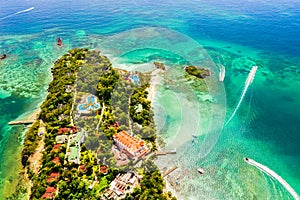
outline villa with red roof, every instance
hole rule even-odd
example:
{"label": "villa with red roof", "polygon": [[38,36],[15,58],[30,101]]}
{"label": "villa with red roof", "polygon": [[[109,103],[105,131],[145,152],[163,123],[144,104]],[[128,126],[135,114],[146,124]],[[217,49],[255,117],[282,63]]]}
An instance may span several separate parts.
{"label": "villa with red roof", "polygon": [[115,143],[119,149],[124,151],[127,155],[134,159],[140,159],[140,158],[150,152],[149,151],[146,147],[145,144],[146,143],[142,140],[138,140],[131,136],[125,131],[121,131],[113,135],[113,139]]}
{"label": "villa with red roof", "polygon": [[55,195],[56,191],[57,190],[53,187],[49,187],[45,190],[47,191],[43,194],[42,199],[53,199]]}
{"label": "villa with red roof", "polygon": [[57,156],[53,158],[52,161],[53,162],[57,165],[60,165],[61,164],[60,161],[59,157]]}
{"label": "villa with red roof", "polygon": [[107,166],[103,165],[101,166],[100,167],[100,172],[104,174],[107,174],[108,172]]}
{"label": "villa with red roof", "polygon": [[51,181],[56,181],[58,179],[59,173],[54,173],[54,172],[50,174],[49,177],[46,182],[49,183],[53,182]]}

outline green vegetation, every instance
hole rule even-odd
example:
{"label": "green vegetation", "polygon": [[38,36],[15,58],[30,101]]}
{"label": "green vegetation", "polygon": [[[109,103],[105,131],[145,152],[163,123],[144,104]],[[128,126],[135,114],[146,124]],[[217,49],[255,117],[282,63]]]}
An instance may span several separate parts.
{"label": "green vegetation", "polygon": [[158,62],[154,62],[154,64],[157,69],[161,69],[165,71],[166,69],[165,65],[163,64],[165,63]]}
{"label": "green vegetation", "polygon": [[202,79],[208,76],[210,76],[210,71],[207,69],[202,68],[193,66],[187,66],[186,68],[185,66],[185,71],[189,74]]}
{"label": "green vegetation", "polygon": [[97,96],[102,97],[105,103],[109,105],[111,105],[111,95],[117,83],[120,78],[120,76],[117,71],[117,70],[111,68],[113,67],[109,66],[108,67],[107,71],[102,74],[101,74],[99,82],[97,89]]}
{"label": "green vegetation", "polygon": [[[49,85],[47,97],[41,107],[41,112],[39,118],[45,122],[47,131],[45,138],[45,150],[41,161],[42,167],[36,175],[29,166],[28,157],[34,152],[39,140],[37,135],[39,123],[37,122],[30,128],[26,134],[26,138],[24,142],[24,147],[22,153],[22,163],[26,167],[28,176],[32,183],[30,199],[40,199],[45,192],[47,187],[52,187],[59,188],[59,192],[56,196],[57,199],[99,199],[103,190],[109,186],[108,183],[112,181],[119,172],[111,167],[106,175],[102,174],[99,169],[100,165],[97,164],[97,159],[94,153],[86,149],[84,145],[81,146],[81,163],[86,167],[84,172],[80,170],[77,164],[65,162],[66,143],[54,149],[55,141],[55,137],[59,134],[58,129],[64,127],[74,127],[71,123],[71,118],[74,89],[70,92],[66,91],[67,86],[75,87],[76,75],[81,67],[88,67],[86,63],[90,56],[95,56],[95,53],[86,49],[73,49],[56,61],[52,69],[53,80]],[[96,176],[99,181],[92,189],[88,188],[95,179]],[[59,175],[51,181],[49,177],[51,173],[58,173]],[[105,62],[109,60],[103,56],[101,64],[105,66]],[[78,84],[83,88],[84,84]],[[52,162],[56,158],[57,162]],[[64,134],[70,134],[69,131]]]}
{"label": "green vegetation", "polygon": [[36,121],[29,129],[26,134],[26,136],[23,144],[22,155],[22,165],[25,166],[29,164],[28,161],[28,157],[29,159],[30,155],[34,153],[38,145],[41,138],[38,135],[39,121]]}
{"label": "green vegetation", "polygon": [[147,88],[149,87],[149,83],[140,86],[134,90],[130,98],[130,116],[134,123],[132,127],[134,133],[136,133],[139,137],[148,142],[151,142],[151,147],[152,151],[153,151],[157,150],[156,139],[156,128],[153,119],[154,114],[151,107],[151,102],[147,99],[148,97],[148,93]]}
{"label": "green vegetation", "polygon": [[150,116],[151,103],[148,99],[147,101],[148,93],[145,89],[149,87],[149,84],[146,84],[136,89],[131,96],[130,109],[130,115],[133,121],[143,126],[148,126],[152,121],[151,122],[152,118]]}
{"label": "green vegetation", "polygon": [[132,194],[129,194],[123,199],[128,200],[176,200],[176,198],[171,196],[173,195],[170,192],[166,193],[163,191],[165,186],[164,179],[163,179],[159,170],[155,164],[152,161],[148,160],[147,161],[143,163],[143,165],[141,169],[143,172],[143,177],[140,182],[141,188],[136,188]]}
{"label": "green vegetation", "polygon": [[[114,158],[111,152],[111,148],[113,143],[112,136],[119,131],[132,129],[138,138],[142,138],[151,144],[152,150],[156,149],[155,139],[156,135],[151,104],[147,99],[148,94],[146,90],[149,85],[150,76],[139,74],[141,84],[137,85],[127,80],[129,73],[124,71],[122,73],[112,67],[107,57],[98,54],[99,52],[86,49],[73,49],[56,61],[52,69],[53,79],[49,85],[47,98],[42,105],[39,118],[46,125],[46,132],[44,136],[44,149],[38,173],[32,169],[28,159],[34,152],[39,143],[41,137],[38,136],[39,122],[34,123],[27,132],[22,153],[22,163],[32,184],[30,194],[30,199],[41,199],[48,187],[53,187],[59,192],[52,192],[56,199],[101,199],[104,191],[109,187],[109,183],[116,177],[120,170],[134,170],[131,160],[130,165],[116,168]],[[171,199],[170,195],[163,192],[164,182],[159,171],[152,161],[147,160],[143,162],[142,172],[141,189],[137,188],[129,195],[124,199]],[[67,162],[66,155],[67,143],[57,145],[55,137],[62,134],[69,135],[81,131],[82,127],[87,133],[87,137],[84,143],[80,145],[80,164]],[[73,118],[77,113],[76,109],[82,95],[91,94],[96,94],[102,108],[80,118],[73,122]],[[103,174],[100,169],[101,164],[108,166],[108,172]],[[136,113],[138,105],[142,105],[140,111]],[[133,121],[131,126],[129,122],[130,116]],[[78,131],[75,127],[81,127]]]}

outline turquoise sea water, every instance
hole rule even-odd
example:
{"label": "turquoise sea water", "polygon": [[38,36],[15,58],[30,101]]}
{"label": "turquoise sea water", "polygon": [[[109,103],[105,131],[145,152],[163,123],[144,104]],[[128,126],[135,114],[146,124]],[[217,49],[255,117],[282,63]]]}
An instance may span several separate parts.
{"label": "turquoise sea water", "polygon": [[[177,148],[178,156],[163,158],[161,163],[176,162],[181,171],[179,186],[174,186],[182,199],[293,199],[279,183],[243,161],[243,157],[249,157],[269,167],[285,179],[296,191],[300,194],[300,139],[299,135],[300,123],[299,109],[300,105],[300,56],[300,4],[297,0],[263,1],[246,1],[242,2],[234,0],[220,1],[143,1],[84,1],[76,2],[68,0],[56,1],[0,1],[0,54],[5,53],[9,56],[0,63],[0,199],[4,198],[12,191],[18,177],[19,154],[23,133],[23,127],[8,127],[7,123],[13,119],[25,117],[40,104],[45,96],[47,85],[51,79],[50,69],[56,59],[72,47],[83,47],[98,48],[109,56],[115,66],[130,69],[151,70],[150,63],[156,60],[164,61],[169,69],[160,84],[153,104],[158,129],[166,141],[167,148]],[[193,83],[184,76],[182,68],[185,64],[197,64],[212,69],[212,77],[207,82],[211,95],[199,91],[192,87]],[[233,120],[225,127],[221,126],[231,114],[240,97],[248,73],[253,65],[258,65],[257,74]],[[223,64],[226,68],[226,77],[224,83],[217,83],[218,64]],[[64,44],[64,48],[56,48],[55,41],[57,37],[62,37]],[[199,176],[195,170],[200,166],[206,170],[205,176]],[[192,143],[192,134],[199,135],[198,139]],[[31,7],[35,9],[24,12]]]}

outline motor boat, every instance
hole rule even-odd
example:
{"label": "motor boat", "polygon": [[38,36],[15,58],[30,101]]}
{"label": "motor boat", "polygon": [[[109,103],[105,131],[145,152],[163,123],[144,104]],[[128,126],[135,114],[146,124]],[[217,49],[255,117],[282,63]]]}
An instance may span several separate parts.
{"label": "motor boat", "polygon": [[198,173],[203,174],[204,174],[204,169],[200,168],[197,169]]}

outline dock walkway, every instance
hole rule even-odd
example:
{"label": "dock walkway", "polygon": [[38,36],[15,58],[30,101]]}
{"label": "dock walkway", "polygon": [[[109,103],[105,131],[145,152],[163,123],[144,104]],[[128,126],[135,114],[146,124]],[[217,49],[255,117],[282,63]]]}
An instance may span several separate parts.
{"label": "dock walkway", "polygon": [[157,151],[156,150],[155,155],[159,155],[157,156],[161,155],[174,154],[176,154],[176,149],[175,149],[171,151]]}
{"label": "dock walkway", "polygon": [[165,172],[163,175],[163,177],[167,176],[168,175],[174,171],[179,167],[175,166]]}
{"label": "dock walkway", "polygon": [[12,121],[7,124],[12,125],[22,125],[22,124],[26,125],[34,123],[35,120],[20,120],[18,121]]}
{"label": "dock walkway", "polygon": [[35,121],[36,120],[38,119],[39,114],[41,110],[39,109],[37,109],[37,110],[33,112],[33,113],[29,118],[24,120],[20,120],[12,121],[7,124],[11,125],[26,125],[33,124]]}

